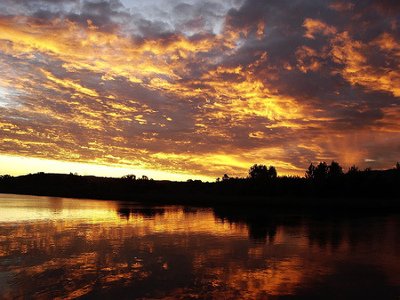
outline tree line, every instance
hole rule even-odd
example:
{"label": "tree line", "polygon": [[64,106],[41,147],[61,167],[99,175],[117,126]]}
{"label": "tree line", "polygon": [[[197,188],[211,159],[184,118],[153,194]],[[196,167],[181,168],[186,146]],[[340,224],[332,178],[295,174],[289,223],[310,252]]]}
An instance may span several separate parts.
{"label": "tree line", "polygon": [[288,207],[299,205],[325,205],[329,204],[362,206],[391,205],[400,206],[399,192],[400,180],[400,166],[398,162],[394,168],[384,170],[360,169],[355,166],[350,167],[346,172],[338,162],[332,161],[331,163],[321,162],[316,165],[312,164],[306,169],[303,177],[295,176],[279,176],[275,167],[258,164],[251,166],[246,177],[231,177],[226,174],[214,182],[203,182],[199,180],[190,180],[183,182],[150,179],[146,176],[137,177],[131,174],[118,178],[113,178],[89,176],[82,176],[75,174],[50,174],[40,173],[14,177],[8,175],[0,176],[0,193],[24,194],[80,198],[109,199],[167,203],[178,203],[196,205],[225,205],[233,203],[243,205],[274,205]]}
{"label": "tree line", "polygon": [[[343,168],[338,162],[332,161],[329,165],[324,161],[315,165],[311,163],[305,172],[304,178],[308,180],[317,181],[322,181],[332,179],[337,179],[343,176],[355,176],[363,174],[380,173],[384,173],[393,170],[400,172],[400,162],[397,162],[393,169],[385,170],[373,170],[370,168],[365,168],[364,170],[360,170],[357,166],[354,165],[349,168],[347,172],[344,172]],[[268,166],[261,164],[255,164],[249,169],[247,178],[231,177],[227,174],[223,174],[222,179],[218,178],[216,180],[217,182],[231,180],[239,180],[246,179],[260,181],[268,181],[276,179],[278,177],[276,168],[273,166]]]}

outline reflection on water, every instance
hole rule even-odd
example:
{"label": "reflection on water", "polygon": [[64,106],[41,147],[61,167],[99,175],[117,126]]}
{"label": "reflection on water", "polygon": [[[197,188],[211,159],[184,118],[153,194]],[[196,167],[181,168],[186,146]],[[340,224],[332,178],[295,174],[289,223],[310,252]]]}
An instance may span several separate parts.
{"label": "reflection on water", "polygon": [[273,213],[227,209],[200,209],[171,206],[167,207],[144,207],[139,205],[113,202],[25,196],[0,195],[0,298],[27,298],[34,297],[43,299],[62,298],[100,298],[119,297],[123,299],[175,299],[273,299],[279,298],[350,299],[358,298],[381,299],[398,299],[400,292],[400,217],[396,215],[361,215],[357,216]]}

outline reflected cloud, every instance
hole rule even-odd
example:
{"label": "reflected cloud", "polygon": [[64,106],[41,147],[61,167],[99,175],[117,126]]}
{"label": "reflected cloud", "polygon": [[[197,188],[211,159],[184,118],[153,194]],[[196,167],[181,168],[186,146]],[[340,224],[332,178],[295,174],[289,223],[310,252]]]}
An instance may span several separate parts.
{"label": "reflected cloud", "polygon": [[[398,229],[399,221],[396,215],[333,215],[262,213],[258,210],[218,210],[177,207],[145,207],[135,204],[101,201],[5,195],[1,197],[0,230],[0,264],[2,295],[7,298],[24,297],[66,298],[73,299],[77,297],[166,298],[176,297],[221,298],[233,299],[238,297],[246,299],[287,296],[298,296],[311,297],[329,292],[332,282],[336,282],[344,294],[353,292],[340,278],[359,278],[358,274],[363,273],[363,283],[354,280],[358,293],[366,281],[371,293],[378,293],[371,283],[377,281],[385,290],[381,295],[393,294],[400,285],[398,257],[399,240]],[[336,290],[329,293],[333,297],[338,295]]]}

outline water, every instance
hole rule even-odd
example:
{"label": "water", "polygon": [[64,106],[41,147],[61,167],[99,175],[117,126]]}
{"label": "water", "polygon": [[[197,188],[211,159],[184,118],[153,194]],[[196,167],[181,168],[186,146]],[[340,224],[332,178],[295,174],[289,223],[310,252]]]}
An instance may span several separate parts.
{"label": "water", "polygon": [[160,207],[146,207],[136,204],[122,204],[117,202],[8,195],[0,195],[0,299],[27,298],[52,299],[98,298],[131,299],[313,299],[400,299],[400,216],[393,214],[291,214],[260,212],[260,210],[208,209],[185,208],[176,206]]}

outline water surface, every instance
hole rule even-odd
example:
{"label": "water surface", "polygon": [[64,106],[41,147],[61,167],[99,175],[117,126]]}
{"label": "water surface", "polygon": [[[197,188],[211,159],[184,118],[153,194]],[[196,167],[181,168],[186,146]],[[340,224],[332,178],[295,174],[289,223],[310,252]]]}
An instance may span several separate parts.
{"label": "water surface", "polygon": [[333,299],[400,299],[400,216],[395,214],[281,213],[247,209],[201,209],[176,206],[158,207],[119,202],[8,195],[0,195],[0,298],[5,299],[21,298],[60,299],[92,298],[149,299]]}

